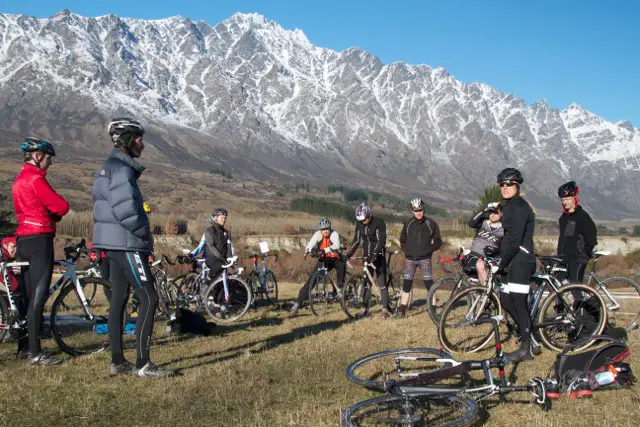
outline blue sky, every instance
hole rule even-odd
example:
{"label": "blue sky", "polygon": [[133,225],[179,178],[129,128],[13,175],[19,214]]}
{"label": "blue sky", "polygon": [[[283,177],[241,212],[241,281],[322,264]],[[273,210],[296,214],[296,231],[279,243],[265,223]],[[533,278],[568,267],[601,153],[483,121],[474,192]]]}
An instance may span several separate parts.
{"label": "blue sky", "polygon": [[575,102],[610,121],[631,120],[635,127],[640,127],[640,1],[548,0],[524,1],[488,0],[484,1],[432,0],[415,1],[362,0],[265,0],[261,1],[227,0],[130,1],[44,0],[1,0],[0,13],[21,13],[41,17],[48,17],[65,8],[86,16],[95,16],[113,13],[122,16],[151,19],[179,15],[216,24],[236,12],[257,12],[289,29],[301,28],[313,44],[338,50],[359,46],[377,56],[386,64],[397,61],[443,67],[463,82],[481,81],[522,98],[529,104],[544,98],[551,106],[562,109]]}

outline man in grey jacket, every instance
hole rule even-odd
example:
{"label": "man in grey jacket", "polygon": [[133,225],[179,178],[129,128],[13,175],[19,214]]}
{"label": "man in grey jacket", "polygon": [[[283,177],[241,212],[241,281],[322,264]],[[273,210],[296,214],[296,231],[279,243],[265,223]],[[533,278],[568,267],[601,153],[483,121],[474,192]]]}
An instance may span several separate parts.
{"label": "man in grey jacket", "polygon": [[[141,377],[165,377],[173,375],[174,371],[157,366],[150,361],[149,356],[151,337],[153,331],[154,313],[159,301],[154,285],[154,278],[150,270],[148,258],[153,249],[153,240],[151,234],[149,220],[143,206],[143,199],[137,181],[144,169],[134,158],[139,158],[144,148],[143,139],[144,130],[140,123],[127,118],[114,119],[109,125],[108,131],[115,148],[98,172],[92,191],[94,202],[94,247],[105,252],[110,264],[110,280],[112,287],[108,325],[112,356],[109,375],[135,374]],[[136,325],[136,362],[135,367],[125,359],[122,348],[123,319],[130,289],[132,287],[139,301],[138,319]]]}
{"label": "man in grey jacket", "polygon": [[[331,222],[329,218],[319,218],[318,229],[311,238],[305,249],[305,258],[308,253],[317,258],[322,253],[326,259],[326,265],[329,271],[336,268],[337,278],[337,285],[340,289],[343,287],[346,269],[346,265],[341,256],[340,251],[340,243],[339,234],[331,228]],[[324,263],[322,259],[320,259],[311,273],[308,279],[300,291],[296,303],[291,307],[290,316],[294,316],[303,302],[308,299],[311,285],[311,280],[318,270],[323,267]]]}

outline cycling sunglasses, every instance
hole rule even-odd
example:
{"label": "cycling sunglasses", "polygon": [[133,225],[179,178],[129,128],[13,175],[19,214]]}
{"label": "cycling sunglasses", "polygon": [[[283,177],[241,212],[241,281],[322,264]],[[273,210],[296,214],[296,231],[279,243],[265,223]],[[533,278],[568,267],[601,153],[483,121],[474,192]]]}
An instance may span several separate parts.
{"label": "cycling sunglasses", "polygon": [[518,183],[514,181],[501,181],[503,182],[499,182],[499,186],[502,187],[512,187],[518,185]]}

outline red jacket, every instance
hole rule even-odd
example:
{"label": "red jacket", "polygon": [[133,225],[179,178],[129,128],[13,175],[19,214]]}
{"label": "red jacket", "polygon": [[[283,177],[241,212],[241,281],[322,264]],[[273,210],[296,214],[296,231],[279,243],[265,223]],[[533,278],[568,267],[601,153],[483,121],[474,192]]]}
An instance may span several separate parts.
{"label": "red jacket", "polygon": [[67,201],[53,190],[45,178],[46,172],[31,164],[25,164],[13,184],[12,193],[15,211],[18,222],[18,226],[15,235],[19,236],[49,233],[56,233],[56,222],[69,211],[69,205]]}

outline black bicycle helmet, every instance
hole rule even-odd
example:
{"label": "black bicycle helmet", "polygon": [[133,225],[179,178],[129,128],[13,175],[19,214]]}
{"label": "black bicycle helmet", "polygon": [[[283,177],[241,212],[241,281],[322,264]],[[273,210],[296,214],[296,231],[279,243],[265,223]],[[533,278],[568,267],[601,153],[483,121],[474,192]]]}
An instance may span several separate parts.
{"label": "black bicycle helmet", "polygon": [[579,186],[577,186],[575,181],[571,181],[566,183],[559,187],[558,191],[558,195],[560,198],[569,197],[574,197],[578,195],[580,191],[580,190]]}
{"label": "black bicycle helmet", "polygon": [[210,216],[209,219],[210,222],[214,222],[214,218],[219,215],[229,216],[228,215],[228,211],[224,208],[220,207],[215,209],[214,210]]}
{"label": "black bicycle helmet", "polygon": [[524,179],[522,173],[518,169],[512,168],[505,168],[498,174],[497,179],[498,184],[509,183],[513,183],[519,185],[523,183]]}
{"label": "black bicycle helmet", "polygon": [[115,118],[109,123],[108,132],[112,140],[117,146],[126,147],[131,143],[134,137],[144,135],[145,131],[142,125],[138,122],[132,119],[122,117],[124,118]]}
{"label": "black bicycle helmet", "polygon": [[42,152],[51,156],[55,156],[56,154],[53,145],[48,141],[44,139],[32,137],[26,137],[23,143],[19,148],[25,153]]}

